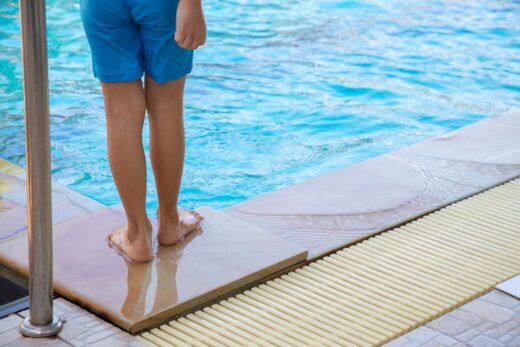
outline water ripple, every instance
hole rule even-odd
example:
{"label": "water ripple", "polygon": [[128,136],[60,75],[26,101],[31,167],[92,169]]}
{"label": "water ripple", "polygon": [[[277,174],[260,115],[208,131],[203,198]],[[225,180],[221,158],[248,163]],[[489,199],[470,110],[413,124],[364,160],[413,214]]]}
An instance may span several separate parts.
{"label": "water ripple", "polygon": [[[195,53],[195,66],[186,90],[186,129],[187,151],[180,203],[188,208],[203,204],[222,207],[317,176],[374,156],[471,123],[520,105],[520,4],[516,1],[487,1],[457,2],[445,0],[428,1],[338,0],[315,1],[203,0],[209,28],[207,45]],[[53,179],[106,204],[119,203],[106,155],[106,137],[102,98],[98,82],[93,78],[89,50],[80,21],[78,3],[64,0],[47,0]],[[1,130],[0,157],[25,166],[21,57],[17,0],[3,0],[0,9],[0,110]],[[157,203],[150,163],[148,157],[148,210],[153,217]],[[144,142],[148,153],[148,125],[145,121]]]}

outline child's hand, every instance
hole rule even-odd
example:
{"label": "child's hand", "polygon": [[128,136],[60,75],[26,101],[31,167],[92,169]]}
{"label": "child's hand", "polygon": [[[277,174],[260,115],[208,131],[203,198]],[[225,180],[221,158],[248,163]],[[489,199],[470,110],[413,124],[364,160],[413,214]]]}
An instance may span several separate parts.
{"label": "child's hand", "polygon": [[179,0],[176,16],[176,31],[174,37],[175,41],[179,44],[180,47],[190,49],[195,49],[204,44],[206,37],[206,25],[202,9],[201,0]]}

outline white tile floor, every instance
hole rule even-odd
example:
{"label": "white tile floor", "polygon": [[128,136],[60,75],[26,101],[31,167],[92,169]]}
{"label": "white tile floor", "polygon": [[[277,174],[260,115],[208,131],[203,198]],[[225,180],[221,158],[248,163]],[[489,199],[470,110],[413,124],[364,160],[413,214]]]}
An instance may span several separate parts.
{"label": "white tile floor", "polygon": [[442,347],[446,346],[461,347],[520,347],[520,300],[498,290],[493,291],[462,306],[457,309],[442,316],[425,325],[418,328],[388,343],[383,347]]}
{"label": "white tile floor", "polygon": [[520,275],[518,275],[514,277],[497,285],[496,288],[506,293],[519,299],[520,299]]}

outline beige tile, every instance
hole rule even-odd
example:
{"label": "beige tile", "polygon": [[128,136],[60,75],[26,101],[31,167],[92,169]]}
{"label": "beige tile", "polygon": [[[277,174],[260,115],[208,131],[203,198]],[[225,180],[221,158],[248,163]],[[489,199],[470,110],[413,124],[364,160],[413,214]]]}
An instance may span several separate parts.
{"label": "beige tile", "polygon": [[[155,259],[147,264],[129,263],[114,250],[108,247],[104,236],[114,228],[124,225],[126,218],[119,208],[106,208],[58,225],[54,229],[54,283],[57,293],[106,318],[128,331],[135,332],[256,280],[305,260],[307,255],[305,250],[256,227],[249,225],[226,214],[206,207],[197,209],[205,218],[201,228],[190,234],[178,244],[171,247],[159,247],[154,243]],[[27,238],[23,236],[0,244],[0,257],[5,264],[26,273],[27,261]],[[88,320],[81,324],[89,325]]]}
{"label": "beige tile", "polygon": [[[25,177],[25,173],[12,176],[13,170],[2,170],[1,166],[6,165],[6,161],[0,161],[0,242],[25,234],[27,231],[27,194]],[[71,190],[53,181],[52,186],[52,213],[53,223],[57,224],[67,220],[75,218],[86,213],[92,212],[104,207],[104,205],[85,196]]]}
{"label": "beige tile", "polygon": [[[285,188],[276,192],[266,194],[254,199],[239,203],[229,208],[232,212],[274,215],[294,214],[305,215],[324,215],[364,213],[388,208],[412,199],[423,190],[426,183],[426,179],[420,170],[398,158],[387,156],[379,156],[351,166],[346,170],[340,170]],[[378,196],[377,200],[372,199],[374,195]]]}
{"label": "beige tile", "polygon": [[398,154],[424,155],[435,158],[440,158],[488,164],[507,165],[518,165],[520,156],[520,108],[516,108],[502,115],[491,117],[444,134],[430,138],[413,145],[397,150]]}

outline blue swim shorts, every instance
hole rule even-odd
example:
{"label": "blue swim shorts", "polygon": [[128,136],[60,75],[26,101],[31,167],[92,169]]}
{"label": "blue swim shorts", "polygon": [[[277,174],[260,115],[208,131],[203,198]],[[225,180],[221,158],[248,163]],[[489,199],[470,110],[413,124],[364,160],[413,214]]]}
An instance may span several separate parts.
{"label": "blue swim shorts", "polygon": [[180,47],[174,39],[176,23],[176,13],[179,0],[80,0],[80,12],[83,25],[91,51],[93,72],[95,77],[104,82],[116,82],[136,80],[141,78],[144,71],[158,84],[177,79],[191,72],[193,61],[193,50]]}

